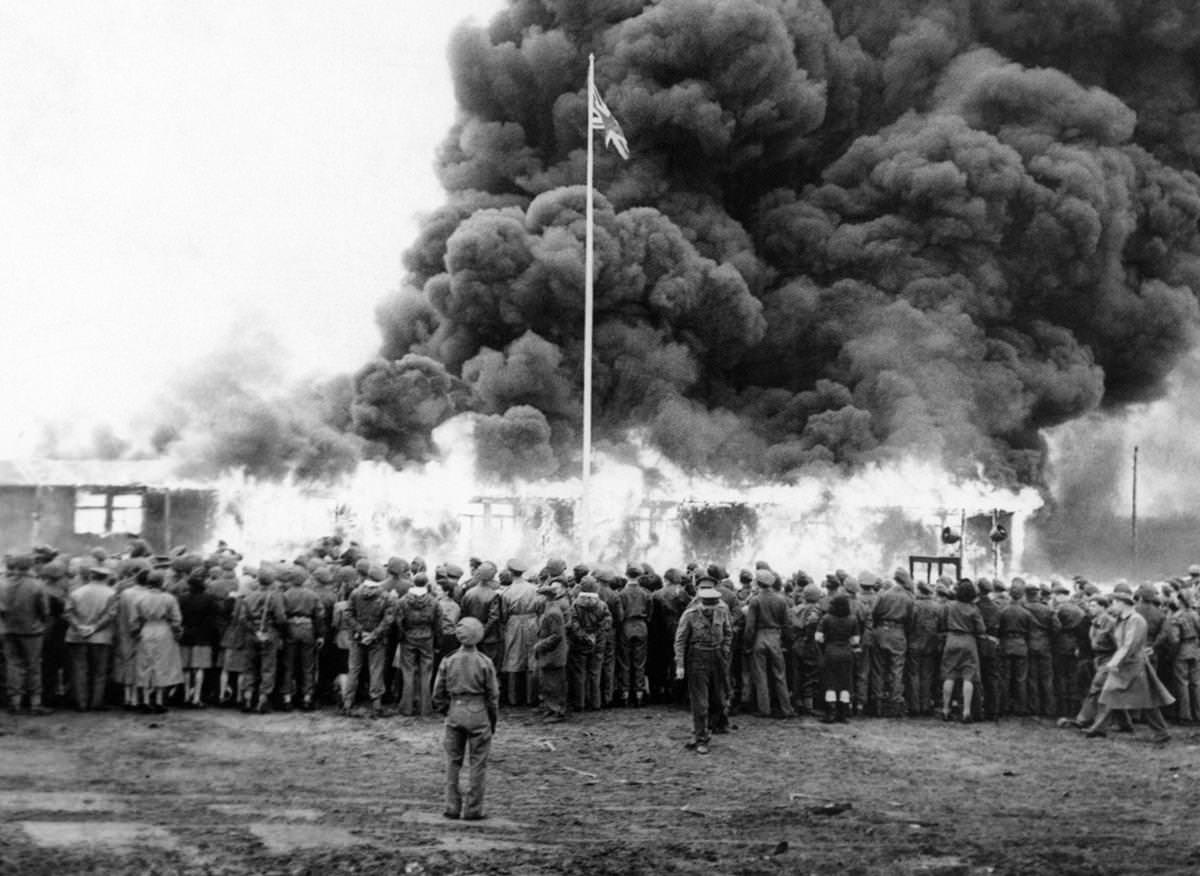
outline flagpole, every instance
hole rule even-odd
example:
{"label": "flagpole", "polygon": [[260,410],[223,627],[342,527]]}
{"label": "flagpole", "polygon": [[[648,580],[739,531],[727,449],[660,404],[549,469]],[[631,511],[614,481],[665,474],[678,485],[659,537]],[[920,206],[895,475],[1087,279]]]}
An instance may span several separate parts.
{"label": "flagpole", "polygon": [[589,54],[589,61],[586,126],[587,138],[585,265],[585,287],[583,406],[582,489],[580,506],[581,518],[581,544],[580,557],[583,562],[590,562],[591,523],[590,486],[592,445],[592,357],[594,320],[593,313],[593,180],[594,141],[592,123],[592,96],[594,92],[594,54]]}

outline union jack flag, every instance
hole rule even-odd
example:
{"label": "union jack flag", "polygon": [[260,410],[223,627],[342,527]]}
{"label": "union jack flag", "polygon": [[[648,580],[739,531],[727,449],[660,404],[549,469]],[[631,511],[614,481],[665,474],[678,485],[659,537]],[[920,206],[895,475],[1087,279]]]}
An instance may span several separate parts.
{"label": "union jack flag", "polygon": [[593,83],[589,82],[589,86],[591,98],[590,105],[590,130],[604,131],[604,140],[606,147],[614,147],[623,159],[629,159],[629,150],[627,140],[619,124],[607,106]]}

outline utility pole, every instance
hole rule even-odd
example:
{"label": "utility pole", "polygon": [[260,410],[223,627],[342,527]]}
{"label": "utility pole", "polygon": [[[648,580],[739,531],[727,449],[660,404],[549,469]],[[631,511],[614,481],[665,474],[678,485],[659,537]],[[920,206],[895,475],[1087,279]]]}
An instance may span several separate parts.
{"label": "utility pole", "polygon": [[1132,497],[1131,520],[1131,573],[1136,577],[1138,570],[1138,547],[1137,512],[1138,462],[1139,448],[1135,445],[1133,451],[1132,474]]}

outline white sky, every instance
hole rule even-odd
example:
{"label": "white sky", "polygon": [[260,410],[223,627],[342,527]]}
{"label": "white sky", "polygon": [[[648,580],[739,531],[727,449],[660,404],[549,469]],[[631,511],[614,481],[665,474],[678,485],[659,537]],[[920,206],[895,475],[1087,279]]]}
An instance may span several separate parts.
{"label": "white sky", "polygon": [[345,371],[357,367],[378,348],[373,306],[402,276],[401,255],[415,234],[415,216],[444,200],[432,170],[435,149],[453,121],[455,109],[445,49],[453,26],[470,17],[486,22],[503,0],[398,0],[371,2],[67,2],[0,0],[0,411],[0,458],[31,452],[43,419],[71,419],[83,426],[107,420],[119,431],[170,374],[218,346],[234,325],[248,321],[271,330],[292,354],[292,373]]}

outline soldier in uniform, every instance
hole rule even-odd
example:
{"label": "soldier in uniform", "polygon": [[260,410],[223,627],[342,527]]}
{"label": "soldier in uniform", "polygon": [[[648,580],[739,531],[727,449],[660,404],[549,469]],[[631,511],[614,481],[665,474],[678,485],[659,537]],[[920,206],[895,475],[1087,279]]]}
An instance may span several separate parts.
{"label": "soldier in uniform", "polygon": [[435,573],[435,595],[439,610],[439,621],[435,636],[434,672],[435,676],[440,662],[457,648],[458,641],[455,630],[461,615],[461,607],[452,594],[458,580],[461,576],[460,568],[458,578],[451,578],[450,573],[450,565],[436,567]]}
{"label": "soldier in uniform", "polygon": [[567,619],[569,612],[566,608],[565,591],[562,580],[556,577],[551,579],[538,590],[547,599],[540,618],[534,652],[537,665],[539,690],[545,721],[549,723],[564,721],[566,715],[566,669],[568,660]]}
{"label": "soldier in uniform", "polygon": [[600,599],[607,607],[613,621],[606,635],[604,645],[604,653],[601,671],[601,689],[602,707],[607,708],[613,704],[616,686],[616,660],[619,631],[623,620],[621,603],[617,591],[613,589],[617,576],[613,570],[604,568],[596,569],[594,577],[596,581]]}
{"label": "soldier in uniform", "polygon": [[694,736],[687,746],[700,754],[707,754],[712,733],[727,732],[726,687],[732,637],[731,619],[711,576],[705,575],[699,579],[698,601],[687,609],[680,619],[675,638],[675,653],[676,677],[687,681]]}
{"label": "soldier in uniform", "polygon": [[432,712],[431,689],[436,634],[440,628],[440,612],[437,599],[429,592],[427,574],[420,573],[414,576],[406,593],[397,602],[395,612],[395,624],[398,635],[396,660],[403,675],[403,694],[399,707],[400,714],[410,716],[417,707],[421,716],[427,716]]}
{"label": "soldier in uniform", "polygon": [[[483,625],[473,617],[464,617],[455,628],[461,647],[442,662],[436,678],[434,698],[438,708],[445,716],[444,748],[447,754],[446,799],[445,818],[477,821],[486,817],[483,811],[487,762],[498,717],[499,687],[496,669],[491,660],[476,647],[483,635]],[[468,762],[468,781],[465,796],[460,789],[459,780],[464,761]]]}
{"label": "soldier in uniform", "polygon": [[931,587],[925,580],[917,583],[917,592],[914,602],[914,617],[913,632],[909,639],[906,660],[907,694],[906,699],[909,713],[916,716],[933,714],[935,693],[934,681],[938,673],[938,664],[940,653],[939,629],[944,608],[933,600]]}
{"label": "soldier in uniform", "polygon": [[1053,639],[1052,645],[1055,700],[1059,717],[1068,717],[1077,714],[1081,704],[1081,691],[1077,685],[1078,627],[1085,622],[1086,614],[1084,608],[1072,598],[1071,591],[1063,581],[1056,581],[1052,586],[1052,607],[1057,617],[1059,628]]}
{"label": "soldier in uniform", "polygon": [[1191,606],[1190,591],[1182,590],[1174,596],[1174,605],[1166,623],[1168,649],[1172,662],[1173,691],[1177,701],[1176,720],[1183,725],[1190,725],[1200,721],[1200,632],[1200,618]]}
{"label": "soldier in uniform", "polygon": [[1028,642],[1033,619],[1024,606],[1025,584],[1021,578],[1015,578],[1008,593],[1012,601],[1001,610],[999,618],[999,695],[998,702],[1001,714],[1023,716],[1027,714]]}
{"label": "soldier in uniform", "polygon": [[770,570],[760,569],[755,573],[756,593],[748,602],[744,638],[752,653],[754,684],[758,714],[765,717],[774,716],[785,718],[796,717],[787,685],[782,642],[785,631],[791,632],[788,599],[775,589],[776,577]]}
{"label": "soldier in uniform", "polygon": [[7,565],[7,586],[0,607],[0,618],[5,626],[4,647],[6,660],[8,707],[13,714],[19,710],[23,697],[28,697],[29,714],[42,715],[50,711],[43,704],[42,666],[42,650],[43,640],[51,615],[49,600],[42,581],[32,575],[33,557],[28,555],[18,555],[10,558]]}
{"label": "soldier in uniform", "polygon": [[[287,633],[283,649],[284,655],[282,684],[284,709],[289,710],[296,705],[297,688],[299,687],[300,707],[307,712],[315,708],[318,656],[323,647],[325,636],[325,609],[320,596],[316,591],[305,586],[305,575],[295,570],[290,573],[287,589],[281,594]],[[296,683],[297,667],[299,667],[300,685]]]}
{"label": "soldier in uniform", "polygon": [[854,651],[855,659],[853,700],[853,713],[857,715],[877,710],[877,704],[871,700],[871,693],[875,684],[873,677],[874,655],[874,633],[872,617],[878,580],[874,573],[865,570],[858,576],[859,592],[856,597],[852,592],[852,607],[859,619],[861,632],[859,646]]}
{"label": "soldier in uniform", "polygon": [[575,711],[598,710],[602,706],[601,677],[604,643],[612,626],[612,618],[606,605],[599,597],[597,584],[594,578],[587,576],[580,582],[578,594],[572,608],[572,616],[568,624],[570,689],[573,693]]}
{"label": "soldier in uniform", "polygon": [[513,580],[500,596],[500,615],[504,638],[504,657],[502,669],[507,681],[507,701],[511,706],[532,705],[534,697],[532,681],[533,649],[537,634],[538,616],[543,600],[533,583],[525,579],[526,564],[518,559],[510,559],[507,564]]}
{"label": "soldier in uniform", "polygon": [[908,571],[898,567],[893,574],[894,585],[880,595],[873,606],[872,617],[875,639],[876,667],[880,693],[877,699],[882,717],[903,717],[906,709],[904,673],[909,637],[912,632],[915,613],[912,581]]}
{"label": "soldier in uniform", "polygon": [[1047,717],[1056,717],[1056,707],[1054,699],[1053,654],[1052,644],[1061,627],[1057,615],[1053,609],[1042,601],[1040,588],[1026,587],[1025,606],[1031,617],[1028,641],[1028,684],[1027,701],[1031,714]]}
{"label": "soldier in uniform", "polygon": [[651,595],[639,577],[632,577],[618,595],[621,608],[622,623],[617,640],[617,656],[616,663],[618,674],[616,685],[621,700],[628,706],[642,706],[645,700],[645,674],[649,623],[653,608]]}
{"label": "soldier in uniform", "polygon": [[382,699],[385,692],[384,670],[387,632],[393,621],[392,604],[382,590],[382,583],[387,574],[381,566],[369,566],[366,577],[350,595],[344,615],[350,635],[349,669],[342,700],[341,713],[348,715],[353,708],[363,664],[367,663],[369,675],[369,693],[372,717],[382,717]]}
{"label": "soldier in uniform", "polygon": [[465,591],[461,599],[462,617],[473,617],[480,622],[484,630],[483,638],[479,645],[479,650],[490,657],[495,665],[500,665],[500,653],[503,647],[503,633],[500,622],[500,607],[495,579],[497,572],[495,564],[488,562],[482,562],[475,572],[475,584]]}
{"label": "soldier in uniform", "polygon": [[993,584],[988,578],[980,578],[976,583],[979,594],[976,604],[985,626],[985,635],[977,641],[980,677],[977,713],[986,720],[995,720],[999,718],[998,695],[998,658],[1000,609],[993,598]]}
{"label": "soldier in uniform", "polygon": [[[90,569],[100,564],[90,555],[78,566],[78,579],[74,576],[68,577],[66,567],[52,548],[42,546],[35,556],[34,573],[42,580],[50,610],[42,640],[42,667],[43,703],[48,706],[60,706],[65,704],[70,665],[66,636],[69,625],[65,615],[66,600],[69,589],[87,579]],[[99,549],[100,557],[106,557],[106,553]]]}
{"label": "soldier in uniform", "polygon": [[[652,696],[665,703],[675,702],[681,699],[673,688],[676,684],[674,669],[674,640],[680,617],[691,601],[682,585],[682,574],[677,568],[670,568],[664,574],[664,587],[652,593],[653,609],[651,614],[652,626],[650,630],[648,664],[656,669],[650,678]],[[618,622],[614,617],[614,624]]]}
{"label": "soldier in uniform", "polygon": [[257,711],[263,713],[271,711],[271,698],[275,689],[275,678],[282,632],[287,624],[281,596],[274,589],[276,575],[273,568],[265,564],[257,571],[258,588],[247,593],[240,602],[235,622],[240,630],[244,661],[239,682],[239,698],[243,712]]}

